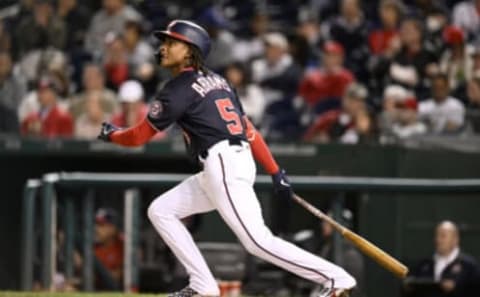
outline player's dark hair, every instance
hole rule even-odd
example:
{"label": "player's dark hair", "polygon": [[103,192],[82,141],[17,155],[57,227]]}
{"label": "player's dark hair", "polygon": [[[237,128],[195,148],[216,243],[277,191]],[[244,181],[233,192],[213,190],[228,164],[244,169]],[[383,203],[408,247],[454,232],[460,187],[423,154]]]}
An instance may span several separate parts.
{"label": "player's dark hair", "polygon": [[203,73],[207,73],[209,72],[207,68],[205,67],[205,63],[202,55],[200,51],[196,46],[190,45],[190,64],[194,69],[198,71],[202,71]]}

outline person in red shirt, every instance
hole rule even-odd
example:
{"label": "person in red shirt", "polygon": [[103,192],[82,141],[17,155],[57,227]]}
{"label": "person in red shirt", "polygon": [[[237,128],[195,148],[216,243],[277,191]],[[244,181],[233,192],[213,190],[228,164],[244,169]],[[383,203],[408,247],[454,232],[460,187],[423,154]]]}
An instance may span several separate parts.
{"label": "person in red shirt", "polygon": [[[323,47],[323,67],[317,70],[307,73],[300,83],[299,94],[311,108],[318,109],[317,105],[323,101],[333,101],[332,103],[335,107],[339,107],[341,98],[347,87],[355,78],[349,70],[343,67],[344,57],[344,48],[340,43],[333,41],[327,41]],[[320,106],[320,112],[325,111]]]}
{"label": "person in red shirt", "polygon": [[45,76],[40,78],[37,86],[38,100],[40,104],[40,111],[33,112],[26,116],[21,125],[21,131],[23,136],[36,136],[48,138],[61,137],[71,137],[73,134],[73,120],[68,111],[64,110],[58,105],[57,101],[58,83],[51,76]]}
{"label": "person in red shirt", "polygon": [[[115,210],[108,208],[101,208],[96,212],[95,224],[96,241],[94,251],[97,259],[109,273],[111,278],[117,285],[121,282],[123,275],[124,244],[118,225],[118,216]],[[101,278],[97,278],[96,285],[97,289],[107,289],[108,285],[104,283]]]}
{"label": "person in red shirt", "polygon": [[369,35],[368,40],[370,49],[372,54],[377,55],[382,54],[386,51],[392,50],[393,47],[399,47],[398,32],[398,27],[403,14],[403,12],[401,4],[394,0],[385,0],[380,3],[379,11],[381,22],[381,27],[377,29],[372,31]]}

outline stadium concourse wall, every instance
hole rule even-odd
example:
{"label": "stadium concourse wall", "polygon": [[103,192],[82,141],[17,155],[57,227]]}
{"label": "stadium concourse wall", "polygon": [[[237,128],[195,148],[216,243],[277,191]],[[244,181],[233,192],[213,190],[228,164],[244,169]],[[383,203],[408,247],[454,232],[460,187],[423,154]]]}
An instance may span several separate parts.
{"label": "stadium concourse wall", "polygon": [[[0,210],[0,225],[3,243],[0,248],[0,289],[18,289],[20,285],[21,204],[23,187],[27,178],[37,178],[48,172],[74,171],[135,173],[139,172],[192,173],[196,170],[185,156],[182,142],[153,143],[139,149],[125,149],[102,143],[54,140],[46,142],[35,140],[1,139],[0,144],[0,185],[3,192]],[[358,214],[355,229],[361,234],[409,264],[422,257],[428,256],[432,250],[432,233],[435,223],[442,219],[451,219],[459,222],[462,233],[462,247],[480,260],[480,241],[474,239],[480,235],[480,217],[476,214],[480,202],[478,193],[462,193],[460,188],[458,193],[449,194],[375,193],[347,193],[347,203]],[[363,145],[355,146],[296,144],[271,144],[272,149],[279,162],[290,174],[305,175],[387,177],[426,178],[480,178],[480,153],[465,153],[442,150],[423,150],[389,146]],[[399,282],[372,262],[367,260],[367,292],[376,292],[370,296],[397,296]],[[216,232],[200,231],[200,237],[206,240],[233,241],[233,235],[219,221],[218,215],[212,214],[205,217],[204,225],[215,228]],[[304,215],[304,210],[294,207],[289,231],[316,226],[315,218]],[[332,193],[307,193],[300,193],[318,206],[325,207]],[[272,222],[275,217],[275,200],[266,199],[265,206],[267,221]]]}

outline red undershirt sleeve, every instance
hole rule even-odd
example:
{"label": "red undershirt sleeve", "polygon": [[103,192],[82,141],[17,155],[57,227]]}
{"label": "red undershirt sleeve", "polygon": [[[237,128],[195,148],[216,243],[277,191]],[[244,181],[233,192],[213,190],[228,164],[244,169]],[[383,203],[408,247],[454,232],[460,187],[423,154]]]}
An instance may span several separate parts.
{"label": "red undershirt sleeve", "polygon": [[264,139],[260,133],[256,130],[254,126],[246,116],[244,116],[244,120],[247,128],[247,138],[251,146],[252,153],[255,159],[260,163],[267,173],[271,175],[275,174],[279,171],[279,167],[271,153]]}
{"label": "red undershirt sleeve", "polygon": [[110,140],[115,143],[125,146],[139,146],[144,144],[148,142],[157,132],[148,121],[146,117],[144,120],[135,126],[124,130],[118,130],[113,132],[110,136]]}

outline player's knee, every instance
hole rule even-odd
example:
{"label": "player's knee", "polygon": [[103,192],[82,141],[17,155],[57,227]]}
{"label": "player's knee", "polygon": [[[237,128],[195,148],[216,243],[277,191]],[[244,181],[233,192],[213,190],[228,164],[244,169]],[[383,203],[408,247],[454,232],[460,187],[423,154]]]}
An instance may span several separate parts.
{"label": "player's knee", "polygon": [[147,215],[151,222],[152,220],[153,222],[155,215],[156,211],[155,202],[151,202],[147,210]]}
{"label": "player's knee", "polygon": [[350,288],[352,288],[356,286],[357,284],[356,280],[353,276],[346,272],[345,271],[346,275],[346,279],[345,282],[347,283],[347,287]]}
{"label": "player's knee", "polygon": [[355,287],[357,283],[354,277],[345,270],[344,269],[339,267],[339,268],[341,271],[337,277],[337,283],[339,283],[341,284],[341,288],[351,288]]}
{"label": "player's knee", "polygon": [[149,206],[147,212],[148,217],[152,222],[157,221],[166,215],[164,212],[164,208],[162,208],[157,197]]}

